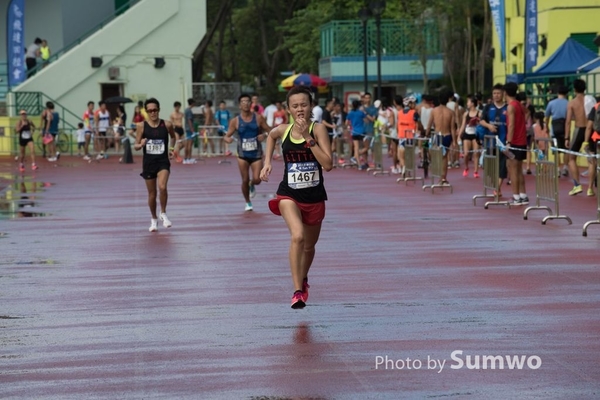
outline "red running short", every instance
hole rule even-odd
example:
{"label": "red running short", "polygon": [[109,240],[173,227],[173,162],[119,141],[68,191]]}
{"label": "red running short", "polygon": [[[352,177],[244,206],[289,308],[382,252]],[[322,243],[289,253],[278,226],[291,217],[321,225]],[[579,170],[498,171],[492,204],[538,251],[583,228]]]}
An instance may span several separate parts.
{"label": "red running short", "polygon": [[293,201],[297,205],[300,210],[303,224],[308,225],[317,225],[321,223],[325,216],[325,202],[323,201],[316,203],[301,203],[287,196],[283,196],[277,195],[276,199],[272,199],[268,201],[269,208],[273,214],[281,216],[279,208],[279,202],[285,199]]}

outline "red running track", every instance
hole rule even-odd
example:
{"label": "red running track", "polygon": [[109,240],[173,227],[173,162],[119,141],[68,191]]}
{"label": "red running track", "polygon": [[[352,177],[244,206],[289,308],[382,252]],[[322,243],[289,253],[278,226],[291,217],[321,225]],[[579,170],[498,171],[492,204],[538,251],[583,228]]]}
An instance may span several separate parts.
{"label": "red running track", "polygon": [[[17,174],[15,163],[5,158],[0,161],[0,397],[29,399],[102,398],[336,399],[463,398],[486,399],[535,398],[580,399],[599,397],[600,389],[600,265],[599,261],[600,227],[591,227],[588,239],[581,236],[582,223],[595,217],[595,198],[561,196],[561,210],[573,219],[573,226],[559,220],[540,225],[543,212],[534,213],[524,222],[521,209],[473,207],[471,197],[481,192],[481,181],[463,178],[457,169],[449,174],[455,192],[424,192],[418,187],[395,184],[395,177],[374,177],[355,170],[335,170],[326,174],[327,214],[310,278],[311,292],[307,308],[293,311],[289,306],[292,289],[287,257],[289,235],[282,219],[269,213],[266,200],[275,192],[283,166],[275,161],[272,182],[259,185],[253,212],[244,214],[237,165],[218,165],[216,158],[198,165],[173,165],[168,212],[174,227],[150,235],[145,185],[139,174],[141,164],[119,165],[114,158],[90,165],[75,158],[62,160],[57,167],[44,162],[37,173]],[[468,356],[502,356],[505,369],[491,369],[459,367],[450,354],[462,350],[455,358],[466,363]],[[532,366],[509,370],[505,357],[525,356]],[[384,357],[393,361],[411,359],[408,370],[401,362],[376,365]],[[428,369],[428,358],[445,362],[443,368]],[[528,176],[529,193],[533,200],[533,177]],[[569,190],[568,180],[562,180],[562,194]]]}

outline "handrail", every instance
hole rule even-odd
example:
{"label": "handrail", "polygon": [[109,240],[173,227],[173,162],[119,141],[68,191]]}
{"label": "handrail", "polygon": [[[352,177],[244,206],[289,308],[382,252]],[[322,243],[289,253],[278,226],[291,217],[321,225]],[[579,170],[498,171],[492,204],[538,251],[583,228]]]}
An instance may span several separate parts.
{"label": "handrail", "polygon": [[58,107],[60,110],[62,129],[77,129],[77,127],[66,120],[65,116],[73,117],[77,121],[81,121],[81,117],[77,115],[52,98],[41,92],[15,92],[15,105],[16,111],[23,109],[29,114],[34,115],[40,115],[45,108],[45,103],[48,101],[54,102],[56,112]]}
{"label": "handrail", "polygon": [[142,0],[131,0],[117,9],[116,9],[112,15],[108,17],[100,23],[93,28],[82,35],[77,39],[73,42],[56,52],[52,54],[48,60],[43,63],[38,63],[34,69],[30,72],[31,76],[40,71],[44,66],[46,64],[56,61],[60,56],[69,51],[80,44],[85,40],[95,33],[103,28],[108,24],[121,15],[130,8]]}

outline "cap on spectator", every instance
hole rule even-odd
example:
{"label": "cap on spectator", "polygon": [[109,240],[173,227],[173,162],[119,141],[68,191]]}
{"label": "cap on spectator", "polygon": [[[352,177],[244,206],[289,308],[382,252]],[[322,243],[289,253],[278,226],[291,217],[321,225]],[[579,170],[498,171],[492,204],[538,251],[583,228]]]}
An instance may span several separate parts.
{"label": "cap on spectator", "polygon": [[374,105],[374,107],[379,108],[381,105],[381,101],[379,100],[375,100]]}

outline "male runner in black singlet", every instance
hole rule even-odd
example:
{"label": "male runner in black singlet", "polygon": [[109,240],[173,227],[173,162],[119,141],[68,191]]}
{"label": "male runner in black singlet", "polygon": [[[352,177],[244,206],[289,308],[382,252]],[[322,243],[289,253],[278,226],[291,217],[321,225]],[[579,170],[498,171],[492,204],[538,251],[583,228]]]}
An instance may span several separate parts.
{"label": "male runner in black singlet", "polygon": [[[159,112],[160,108],[158,100],[151,98],[145,101],[145,108],[149,119],[136,125],[136,139],[134,147],[137,150],[143,149],[143,170],[140,175],[145,179],[148,192],[148,203],[152,217],[149,232],[157,232],[157,220],[156,207],[157,185],[160,192],[160,200],[161,210],[160,217],[164,227],[168,228],[172,225],[166,214],[167,198],[168,200],[167,184],[170,173],[170,163],[169,159],[172,153],[176,140],[173,124],[169,121],[165,121],[159,118]],[[171,139],[171,146],[168,148],[169,136]]]}

